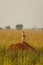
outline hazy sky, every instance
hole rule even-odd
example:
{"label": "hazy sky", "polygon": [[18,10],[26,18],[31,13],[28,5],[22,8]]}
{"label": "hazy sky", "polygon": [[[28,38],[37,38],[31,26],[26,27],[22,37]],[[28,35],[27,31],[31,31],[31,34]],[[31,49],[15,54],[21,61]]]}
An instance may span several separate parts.
{"label": "hazy sky", "polygon": [[43,0],[0,0],[0,27],[4,27],[8,25],[11,25],[11,27],[15,27],[16,24],[22,23],[24,26],[24,28],[33,27],[35,25],[38,27],[43,27]]}

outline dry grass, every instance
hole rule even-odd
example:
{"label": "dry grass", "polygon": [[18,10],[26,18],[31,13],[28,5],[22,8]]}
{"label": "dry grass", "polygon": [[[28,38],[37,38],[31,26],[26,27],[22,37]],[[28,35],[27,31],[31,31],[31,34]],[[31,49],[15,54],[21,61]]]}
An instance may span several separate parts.
{"label": "dry grass", "polygon": [[[42,51],[43,51],[43,48],[41,49],[42,46],[43,46],[43,31],[42,30],[24,30],[26,36],[26,41],[27,41],[27,43],[29,43],[32,46],[36,48],[37,47],[37,48],[40,48],[37,54],[34,55],[33,52],[31,53],[31,51],[30,52],[24,51],[22,53],[21,50],[18,52],[17,53],[14,53],[14,56],[12,52],[11,53],[6,53],[7,50],[6,50],[6,47],[7,47],[13,43],[15,44],[19,42],[22,42],[22,36],[21,33],[22,33],[22,31],[17,31],[17,30],[0,30],[0,45],[4,46],[3,45],[6,45],[6,47],[5,46],[1,48],[0,46],[0,65],[3,65],[4,64],[4,65],[14,65],[14,64],[17,65],[20,64],[20,65],[43,65],[43,52]],[[10,58],[11,61],[14,58],[16,60],[12,61],[10,63],[9,58]],[[6,54],[8,54],[9,55],[7,59],[7,55]],[[23,64],[21,64],[21,60],[22,60],[22,62]],[[21,57],[22,54],[23,58]],[[29,64],[29,63],[32,63],[32,64]],[[18,54],[16,55],[16,54]],[[30,58],[32,58],[30,59]],[[41,60],[39,61],[39,60]],[[10,55],[9,54],[10,54]],[[27,54],[27,55],[26,55]],[[22,58],[22,59],[21,59]],[[24,62],[23,61],[24,61]],[[18,62],[19,62],[19,63]],[[18,64],[17,64],[18,63]]]}
{"label": "dry grass", "polygon": [[[12,30],[0,30],[0,44],[4,44],[8,47],[10,44],[15,43],[13,44],[20,42],[22,42],[22,34],[21,36],[22,31]],[[27,40],[26,41],[31,45],[35,47],[38,47],[39,48],[43,46],[43,31],[41,30],[24,30],[26,37]]]}

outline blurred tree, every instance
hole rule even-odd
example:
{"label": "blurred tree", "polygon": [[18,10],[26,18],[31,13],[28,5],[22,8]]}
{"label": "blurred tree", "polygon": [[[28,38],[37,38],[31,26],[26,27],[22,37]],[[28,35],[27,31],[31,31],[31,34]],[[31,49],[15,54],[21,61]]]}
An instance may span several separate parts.
{"label": "blurred tree", "polygon": [[40,29],[43,30],[43,28]]}
{"label": "blurred tree", "polygon": [[9,26],[4,27],[7,29],[8,29],[12,28]]}
{"label": "blurred tree", "polygon": [[16,27],[17,30],[22,30],[23,26],[23,24],[17,24]]}
{"label": "blurred tree", "polygon": [[3,27],[0,27],[0,31],[2,28]]}

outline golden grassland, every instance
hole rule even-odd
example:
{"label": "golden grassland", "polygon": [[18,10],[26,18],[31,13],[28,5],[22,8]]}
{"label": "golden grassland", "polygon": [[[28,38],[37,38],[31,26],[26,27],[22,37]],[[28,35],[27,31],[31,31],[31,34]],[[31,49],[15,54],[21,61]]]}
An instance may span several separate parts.
{"label": "golden grassland", "polygon": [[[0,47],[0,65],[43,65],[43,52],[42,52],[43,51],[43,48],[42,48],[42,51],[39,49],[39,51],[37,52],[37,54],[36,53],[35,54],[33,52],[31,53],[31,51],[28,52],[26,51],[21,52],[21,51],[17,52],[14,53],[14,56],[12,52],[11,53],[6,53],[6,48],[3,47],[3,48]],[[5,30],[5,29],[0,30],[0,45],[6,45],[7,48],[12,44],[15,44],[24,41],[22,40],[22,30],[21,31],[18,31],[18,30]],[[25,32],[25,35],[26,35],[26,42],[29,43],[30,45],[33,46],[34,48],[41,48],[43,46],[43,30],[23,30]],[[13,62],[12,59],[14,59]],[[21,60],[22,60],[22,63],[21,63]],[[22,58],[22,56],[24,57]],[[32,64],[29,63],[32,63]],[[11,54],[9,55],[9,54]],[[7,56],[8,55],[8,57]],[[30,59],[30,58],[32,58]],[[27,54],[27,55],[26,55]],[[23,63],[23,64],[22,63]]]}
{"label": "golden grassland", "polygon": [[[0,44],[4,44],[8,47],[10,44],[15,43],[13,44],[20,42],[22,42],[22,31],[14,30],[6,30],[2,29],[4,30],[0,30]],[[26,41],[31,45],[35,47],[39,48],[43,46],[43,30],[23,30],[25,33],[26,37]]]}

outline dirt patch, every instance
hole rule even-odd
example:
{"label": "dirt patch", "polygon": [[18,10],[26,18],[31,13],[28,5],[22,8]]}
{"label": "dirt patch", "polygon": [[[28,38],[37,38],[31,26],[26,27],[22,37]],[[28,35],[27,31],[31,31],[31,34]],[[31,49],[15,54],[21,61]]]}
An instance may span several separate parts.
{"label": "dirt patch", "polygon": [[26,42],[24,41],[21,43],[11,44],[9,48],[8,47],[8,51],[20,50],[20,49],[28,51],[28,50],[33,51],[35,51],[35,48],[34,48]]}

